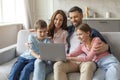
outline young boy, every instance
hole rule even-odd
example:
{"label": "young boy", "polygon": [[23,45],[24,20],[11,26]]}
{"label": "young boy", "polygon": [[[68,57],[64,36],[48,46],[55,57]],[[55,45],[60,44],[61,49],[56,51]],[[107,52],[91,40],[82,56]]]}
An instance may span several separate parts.
{"label": "young boy", "polygon": [[29,44],[30,42],[29,47],[29,49],[23,52],[24,53],[20,55],[17,60],[13,66],[9,75],[8,80],[29,80],[30,73],[33,72],[34,68],[34,63],[35,59],[40,59],[40,52],[38,46],[39,45],[41,44],[39,43],[51,43],[51,41],[46,37],[47,35],[47,25],[45,21],[43,20],[37,20],[34,25],[36,34],[33,34],[29,35],[28,40]]}

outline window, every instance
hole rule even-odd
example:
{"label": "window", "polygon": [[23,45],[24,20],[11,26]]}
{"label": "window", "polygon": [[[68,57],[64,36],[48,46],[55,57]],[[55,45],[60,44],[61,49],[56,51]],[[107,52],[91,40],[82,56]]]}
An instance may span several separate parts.
{"label": "window", "polygon": [[15,0],[1,0],[1,22],[14,22],[16,16],[15,12],[16,14],[15,10],[16,12],[15,7]]}
{"label": "window", "polygon": [[26,25],[27,19],[26,19],[25,4],[24,0],[0,0],[0,23],[24,23],[22,24]]}

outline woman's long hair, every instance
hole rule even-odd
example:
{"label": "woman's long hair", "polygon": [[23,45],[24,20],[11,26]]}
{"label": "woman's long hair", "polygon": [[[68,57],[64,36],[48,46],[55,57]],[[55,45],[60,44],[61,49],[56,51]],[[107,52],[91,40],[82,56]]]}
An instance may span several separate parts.
{"label": "woman's long hair", "polygon": [[55,24],[54,26],[54,21],[57,14],[61,14],[63,17],[63,22],[61,28],[61,29],[66,30],[67,30],[67,17],[64,11],[62,10],[56,10],[58,11],[54,12],[51,18],[50,23],[48,26],[48,36],[53,38],[54,34]]}

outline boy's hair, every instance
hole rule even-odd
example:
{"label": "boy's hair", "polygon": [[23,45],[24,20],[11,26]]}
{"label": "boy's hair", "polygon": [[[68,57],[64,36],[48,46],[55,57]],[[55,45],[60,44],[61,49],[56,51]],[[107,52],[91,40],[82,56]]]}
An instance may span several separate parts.
{"label": "boy's hair", "polygon": [[37,20],[34,24],[34,26],[35,30],[40,29],[47,28],[47,23],[43,20],[39,20],[41,19]]}
{"label": "boy's hair", "polygon": [[78,12],[83,14],[83,12],[81,8],[77,6],[72,7],[69,11],[69,13],[72,12],[78,11]]}

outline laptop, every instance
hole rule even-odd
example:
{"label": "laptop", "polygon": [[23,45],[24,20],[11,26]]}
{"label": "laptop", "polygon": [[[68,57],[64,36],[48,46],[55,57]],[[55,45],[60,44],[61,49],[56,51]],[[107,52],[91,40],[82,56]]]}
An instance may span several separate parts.
{"label": "laptop", "polygon": [[66,57],[65,44],[57,43],[46,43],[48,44],[44,43],[40,43],[39,47],[40,51],[40,55],[42,60],[46,60],[57,61],[66,61]]}

